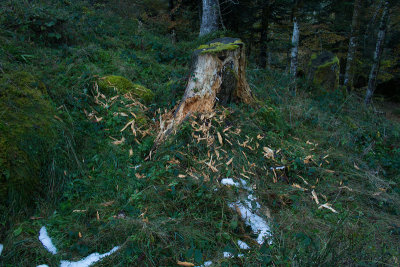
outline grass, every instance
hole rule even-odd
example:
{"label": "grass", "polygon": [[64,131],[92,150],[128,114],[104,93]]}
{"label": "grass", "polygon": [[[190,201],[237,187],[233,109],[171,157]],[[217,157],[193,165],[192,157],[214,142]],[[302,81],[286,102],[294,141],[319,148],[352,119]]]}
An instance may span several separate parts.
{"label": "grass", "polygon": [[[78,32],[74,43],[66,46],[47,43],[40,39],[28,45],[18,40],[25,32],[16,34],[2,24],[2,67],[2,71],[28,70],[45,83],[63,125],[53,170],[64,178],[64,189],[50,197],[40,197],[28,214],[9,213],[1,218],[2,230],[0,237],[5,247],[0,262],[6,266],[57,265],[60,260],[78,260],[93,252],[105,253],[118,244],[122,246],[118,252],[104,259],[98,266],[174,266],[178,260],[199,264],[210,259],[218,266],[300,265],[398,265],[400,253],[399,247],[400,181],[399,141],[400,125],[363,106],[357,94],[344,95],[340,92],[323,93],[305,81],[299,81],[299,92],[294,96],[288,91],[287,76],[279,70],[259,70],[249,63],[248,80],[260,103],[259,108],[233,104],[227,107],[217,107],[215,113],[191,118],[152,155],[151,160],[145,160],[152,148],[159,116],[173,107],[182,96],[189,68],[191,51],[206,41],[193,36],[174,45],[162,34],[153,30],[155,21],[149,20],[140,30],[136,20],[118,20],[116,13],[79,1],[85,8],[73,5],[68,12],[81,13],[102,35],[85,29],[85,23],[79,22],[72,29]],[[219,180],[225,177],[243,178],[251,183],[262,206],[263,216],[269,218],[274,234],[273,245],[258,246],[253,240],[254,236],[228,204],[240,195],[240,190],[221,187]],[[120,75],[142,84],[156,93],[155,102],[145,107],[128,95],[96,100],[93,85],[96,78],[106,75]],[[39,228],[46,225],[60,253],[51,256],[38,241]],[[253,248],[242,258],[226,259],[221,256],[223,251],[241,253],[236,243],[238,239],[246,241]],[[131,113],[145,115],[147,123],[122,130],[134,117]],[[273,159],[264,157],[264,146],[275,151]],[[318,206],[329,203],[338,213]],[[283,171],[272,171],[269,167],[286,166]],[[312,190],[318,198],[320,205],[312,198]],[[222,138],[223,144],[219,143],[218,132]]]}

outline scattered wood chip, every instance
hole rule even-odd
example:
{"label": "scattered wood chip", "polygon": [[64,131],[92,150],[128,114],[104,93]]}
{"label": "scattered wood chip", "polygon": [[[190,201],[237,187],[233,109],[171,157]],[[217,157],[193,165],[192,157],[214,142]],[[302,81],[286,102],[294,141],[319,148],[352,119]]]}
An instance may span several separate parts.
{"label": "scattered wood chip", "polygon": [[190,267],[195,266],[194,264],[189,262],[185,262],[177,261],[177,264],[180,266]]}
{"label": "scattered wood chip", "polygon": [[100,220],[99,212],[97,210],[96,215],[96,219],[99,220]]}
{"label": "scattered wood chip", "polygon": [[307,158],[304,159],[304,164],[309,164],[313,159],[313,155],[309,155],[305,157]]}
{"label": "scattered wood chip", "polygon": [[82,233],[80,231],[78,234],[79,239],[80,238],[82,238]]}
{"label": "scattered wood chip", "polygon": [[335,213],[339,213],[338,212],[330,206],[332,205],[328,203],[326,203],[324,204],[320,206],[319,206],[318,210],[319,209],[325,208],[330,210]]}
{"label": "scattered wood chip", "polygon": [[181,178],[185,178],[187,176],[183,174],[179,174],[178,177]]}
{"label": "scattered wood chip", "polygon": [[233,161],[233,156],[227,163],[226,161],[226,165],[229,166]]}
{"label": "scattered wood chip", "polygon": [[106,202],[99,204],[104,207],[107,207],[112,205],[116,202],[114,201],[110,201]]}
{"label": "scattered wood chip", "polygon": [[319,200],[317,196],[317,195],[313,189],[311,193],[312,193],[312,199],[314,199],[317,205],[318,204],[319,206]]}
{"label": "scattered wood chip", "polygon": [[358,170],[360,170],[360,169],[354,162],[354,168]]}
{"label": "scattered wood chip", "polygon": [[86,210],[74,210],[71,212],[76,213],[83,213],[88,211]]}
{"label": "scattered wood chip", "polygon": [[271,148],[267,147],[263,147],[264,153],[263,152],[265,158],[266,157],[268,159],[273,159],[274,157],[274,152]]}
{"label": "scattered wood chip", "polygon": [[292,187],[297,188],[304,191],[307,191],[308,189],[302,187],[298,184],[294,183],[293,185],[292,183]]}
{"label": "scattered wood chip", "polygon": [[223,145],[223,140],[221,134],[218,132],[217,131],[218,140],[221,145]]}

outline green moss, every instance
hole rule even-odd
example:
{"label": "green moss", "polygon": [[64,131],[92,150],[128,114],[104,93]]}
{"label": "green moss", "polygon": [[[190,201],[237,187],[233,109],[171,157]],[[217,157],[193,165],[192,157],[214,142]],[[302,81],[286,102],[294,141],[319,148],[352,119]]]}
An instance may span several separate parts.
{"label": "green moss", "polygon": [[4,204],[13,202],[24,203],[33,199],[33,194],[39,190],[44,174],[43,168],[48,162],[49,151],[55,143],[56,139],[56,132],[54,129],[54,119],[55,111],[51,104],[47,99],[44,85],[38,81],[31,75],[25,72],[16,72],[3,76],[0,80],[0,190],[0,203]]}
{"label": "green moss", "polygon": [[226,43],[217,42],[209,44],[202,45],[197,48],[196,50],[202,50],[201,52],[202,54],[209,53],[217,53],[226,50],[235,50],[240,47],[243,43],[242,41],[238,40],[235,41],[235,42],[224,44]]}
{"label": "green moss", "polygon": [[[320,65],[313,66],[313,82],[327,90],[334,90],[338,88],[339,86],[339,75],[340,65],[339,67],[340,62],[338,57],[337,56],[333,56],[328,60]],[[311,65],[315,64],[312,60]],[[318,58],[316,57],[313,59],[315,60]]]}
{"label": "green moss", "polygon": [[149,104],[154,98],[154,93],[149,89],[141,85],[132,83],[131,81],[121,76],[109,75],[111,76],[106,76],[102,78],[98,81],[98,85],[101,92],[105,93],[107,95],[112,95],[118,93],[124,94],[130,92],[131,92],[135,95],[140,99]]}

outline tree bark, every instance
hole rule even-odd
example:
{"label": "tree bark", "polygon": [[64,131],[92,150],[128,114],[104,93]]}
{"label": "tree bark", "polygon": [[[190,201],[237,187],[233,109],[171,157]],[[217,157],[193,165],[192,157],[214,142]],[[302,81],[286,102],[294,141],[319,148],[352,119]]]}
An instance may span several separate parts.
{"label": "tree bark", "polygon": [[292,40],[291,59],[290,73],[291,81],[291,88],[292,90],[296,89],[296,78],[298,63],[298,50],[300,31],[296,16],[293,19],[293,29]]}
{"label": "tree bark", "polygon": [[158,144],[181,123],[192,114],[212,112],[216,103],[223,105],[233,102],[243,102],[250,105],[254,100],[250,88],[246,80],[245,71],[246,64],[245,49],[243,42],[235,38],[221,38],[210,42],[206,45],[200,46],[194,53],[192,64],[191,73],[183,98],[178,106],[165,115],[160,125],[160,132],[155,143]]}
{"label": "tree bark", "polygon": [[199,36],[203,36],[207,34],[209,34],[218,30],[219,26],[219,5],[218,0],[202,0],[202,17],[200,31]]}
{"label": "tree bark", "polygon": [[361,5],[361,0],[355,0],[354,5],[353,16],[352,20],[351,33],[349,41],[349,45],[346,66],[345,75],[343,84],[347,90],[348,91],[352,90],[353,84],[353,79],[354,75],[353,68],[353,63],[355,58],[356,48],[357,47],[359,32],[358,34],[359,28],[359,20]]}
{"label": "tree bark", "polygon": [[376,88],[377,77],[379,72],[381,56],[383,49],[387,26],[389,19],[389,1],[385,1],[384,11],[383,12],[379,28],[378,35],[374,57],[373,64],[370,73],[369,78],[368,85],[365,98],[365,104],[367,105],[371,103],[372,97]]}
{"label": "tree bark", "polygon": [[260,62],[259,63],[259,67],[264,68],[266,68],[267,64],[268,44],[268,29],[269,25],[270,5],[269,0],[264,0],[263,3],[262,9],[261,26],[260,47],[260,53],[259,58]]}

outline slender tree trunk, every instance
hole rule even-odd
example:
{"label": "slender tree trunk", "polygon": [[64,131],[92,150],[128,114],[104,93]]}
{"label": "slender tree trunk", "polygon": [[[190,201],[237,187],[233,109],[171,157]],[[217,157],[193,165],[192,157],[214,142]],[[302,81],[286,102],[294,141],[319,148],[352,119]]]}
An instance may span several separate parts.
{"label": "slender tree trunk", "polygon": [[218,30],[219,22],[219,8],[218,0],[202,0],[202,18],[199,36],[203,36],[210,33],[214,32]]}
{"label": "slender tree trunk", "polygon": [[174,0],[169,0],[169,13],[171,24],[171,28],[170,30],[172,43],[175,44],[177,40],[176,39],[175,21],[175,17],[174,10],[175,9]]}
{"label": "slender tree trunk", "polygon": [[383,49],[387,26],[389,19],[389,1],[385,1],[385,5],[380,24],[379,28],[378,35],[374,57],[373,63],[369,77],[369,81],[365,98],[365,104],[371,104],[372,97],[376,88],[377,77],[379,72],[381,56]]}
{"label": "slender tree trunk", "polygon": [[298,49],[300,32],[298,22],[296,17],[293,17],[293,31],[292,40],[291,59],[290,73],[291,81],[291,88],[292,90],[296,89],[296,78],[298,63]]}
{"label": "slender tree trunk", "polygon": [[269,25],[270,5],[269,0],[264,0],[262,8],[261,27],[262,27],[261,31],[260,42],[260,50],[259,61],[260,59],[259,66],[262,68],[266,68],[267,63],[268,43],[268,29]]}
{"label": "slender tree trunk", "polygon": [[346,66],[344,81],[343,85],[346,87],[347,91],[350,91],[353,86],[353,79],[354,75],[353,68],[353,64],[355,57],[358,40],[359,32],[358,34],[359,28],[359,20],[361,5],[361,0],[355,0],[354,5],[353,16],[352,20],[351,33],[349,44],[347,59]]}

